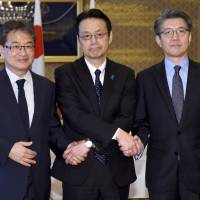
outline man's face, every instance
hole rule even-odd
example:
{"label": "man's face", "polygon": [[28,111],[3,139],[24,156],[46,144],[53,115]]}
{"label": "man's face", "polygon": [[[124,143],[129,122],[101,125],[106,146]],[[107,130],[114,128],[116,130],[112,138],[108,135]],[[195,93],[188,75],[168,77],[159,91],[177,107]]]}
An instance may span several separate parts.
{"label": "man's face", "polygon": [[112,40],[112,33],[108,34],[108,30],[107,29],[106,24],[103,20],[94,18],[89,18],[89,19],[82,20],[79,26],[79,39],[80,45],[83,50],[84,55],[89,61],[94,60],[104,60],[106,57],[109,46],[111,44]]}
{"label": "man's face", "polygon": [[183,57],[187,55],[187,53],[191,40],[191,34],[188,30],[188,28],[186,22],[181,18],[174,18],[172,19],[166,19],[161,26],[161,34],[158,36],[156,36],[156,41],[158,45],[162,48],[165,56],[172,59],[178,59]]}
{"label": "man's face", "polygon": [[25,74],[29,69],[34,59],[34,42],[32,36],[28,33],[18,30],[20,31],[11,31],[7,36],[7,40],[5,44],[5,45],[0,47],[1,54],[4,60],[6,67],[7,67],[14,73],[19,76]]}

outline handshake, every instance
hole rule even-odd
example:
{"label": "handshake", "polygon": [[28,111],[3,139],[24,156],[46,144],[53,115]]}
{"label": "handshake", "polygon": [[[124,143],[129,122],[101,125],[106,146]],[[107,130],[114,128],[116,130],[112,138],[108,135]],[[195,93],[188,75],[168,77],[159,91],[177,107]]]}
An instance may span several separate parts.
{"label": "handshake", "polygon": [[127,157],[140,155],[143,151],[144,150],[144,146],[140,139],[137,135],[133,136],[126,132],[121,129],[118,129],[117,136],[116,134],[116,139],[118,142],[119,147],[122,152],[125,155],[123,156],[127,156]]}
{"label": "handshake", "polygon": [[[115,139],[117,140],[119,148],[122,152],[124,156],[128,156],[127,157],[140,155],[143,151],[144,150],[144,146],[140,139],[137,135],[133,136],[119,128],[117,131],[116,137]],[[63,156],[64,159],[66,164],[77,165],[84,161],[86,158],[90,150],[91,149],[86,146],[85,140],[80,140],[82,141],[75,141],[69,144],[66,150],[64,151]]]}

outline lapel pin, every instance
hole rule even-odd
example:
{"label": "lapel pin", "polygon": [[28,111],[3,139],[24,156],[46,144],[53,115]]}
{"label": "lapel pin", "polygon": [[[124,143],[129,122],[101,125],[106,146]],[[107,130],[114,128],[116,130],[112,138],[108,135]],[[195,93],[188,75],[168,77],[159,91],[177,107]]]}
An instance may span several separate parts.
{"label": "lapel pin", "polygon": [[114,80],[115,79],[115,75],[113,73],[110,77],[111,80]]}

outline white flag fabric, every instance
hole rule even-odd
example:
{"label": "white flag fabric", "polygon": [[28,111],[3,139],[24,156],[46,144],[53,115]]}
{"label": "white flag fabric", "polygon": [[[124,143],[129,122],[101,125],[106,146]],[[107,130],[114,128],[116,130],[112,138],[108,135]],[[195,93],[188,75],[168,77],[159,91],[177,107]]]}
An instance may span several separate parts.
{"label": "white flag fabric", "polygon": [[41,12],[40,4],[40,0],[35,0],[35,4],[34,19],[34,26],[36,34],[35,52],[35,57],[34,61],[32,65],[32,71],[40,75],[44,76],[45,74],[44,58],[43,43],[42,25]]}
{"label": "white flag fabric", "polygon": [[[35,53],[35,57],[34,61],[32,65],[32,71],[40,75],[45,76],[44,54],[43,47],[43,41],[42,26],[41,11],[40,4],[40,0],[35,0],[35,4],[34,21],[34,26],[36,34]],[[60,182],[52,177],[51,180],[51,189],[50,200],[62,200],[62,187],[61,182]],[[51,154],[51,160],[52,164],[55,158],[55,156],[52,151]]]}
{"label": "white flag fabric", "polygon": [[95,8],[95,0],[90,0],[90,6],[89,7],[90,9]]}
{"label": "white flag fabric", "polygon": [[148,191],[145,185],[145,179],[146,161],[146,147],[144,152],[142,156],[139,160],[135,160],[135,167],[136,171],[137,179],[134,183],[131,184],[129,194],[129,198],[140,198],[148,198]]}

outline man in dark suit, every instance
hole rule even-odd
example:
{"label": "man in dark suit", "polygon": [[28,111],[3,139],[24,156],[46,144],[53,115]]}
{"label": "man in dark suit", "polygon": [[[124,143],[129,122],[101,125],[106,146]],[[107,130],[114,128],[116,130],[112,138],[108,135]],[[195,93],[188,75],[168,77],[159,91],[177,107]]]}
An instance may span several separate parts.
{"label": "man in dark suit", "polygon": [[172,10],[164,10],[154,23],[155,38],[158,45],[162,48],[164,55],[164,60],[160,63],[153,66],[139,73],[137,77],[137,92],[138,98],[137,102],[136,121],[133,131],[140,137],[144,145],[148,143],[146,172],[146,182],[151,200],[200,200],[200,161],[199,157],[200,143],[200,125],[199,121],[200,117],[200,64],[193,61],[188,58],[188,50],[191,40],[192,21],[188,15],[182,11]]}
{"label": "man in dark suit", "polygon": [[35,36],[33,26],[20,21],[9,21],[3,25],[1,31],[0,48],[0,52],[5,64],[5,68],[0,73],[0,111],[1,115],[0,126],[0,199],[5,200],[48,200],[50,191],[50,162],[49,145],[57,152],[57,156],[62,155],[64,151],[69,143],[60,128],[60,124],[54,113],[55,108],[54,97],[54,84],[48,80],[29,71],[34,58],[34,46]]}
{"label": "man in dark suit", "polygon": [[[111,22],[104,13],[97,9],[92,9],[87,12],[81,13],[77,18],[77,34],[84,56],[72,63],[67,64],[57,69],[55,73],[56,87],[56,96],[64,121],[64,129],[67,135],[70,139],[75,140],[80,144],[78,148],[70,153],[66,150],[63,156],[68,164],[66,165],[63,159],[57,158],[53,167],[53,175],[57,178],[63,181],[63,195],[65,200],[95,200],[99,199],[106,200],[128,200],[129,184],[136,179],[134,168],[134,164],[131,156],[135,153],[137,146],[134,146],[137,138],[132,136],[124,131],[129,132],[132,124],[135,111],[135,83],[134,74],[132,70],[107,58],[107,53],[112,40]],[[77,165],[76,161],[79,161],[79,153],[89,151],[88,157],[81,164]]]}

